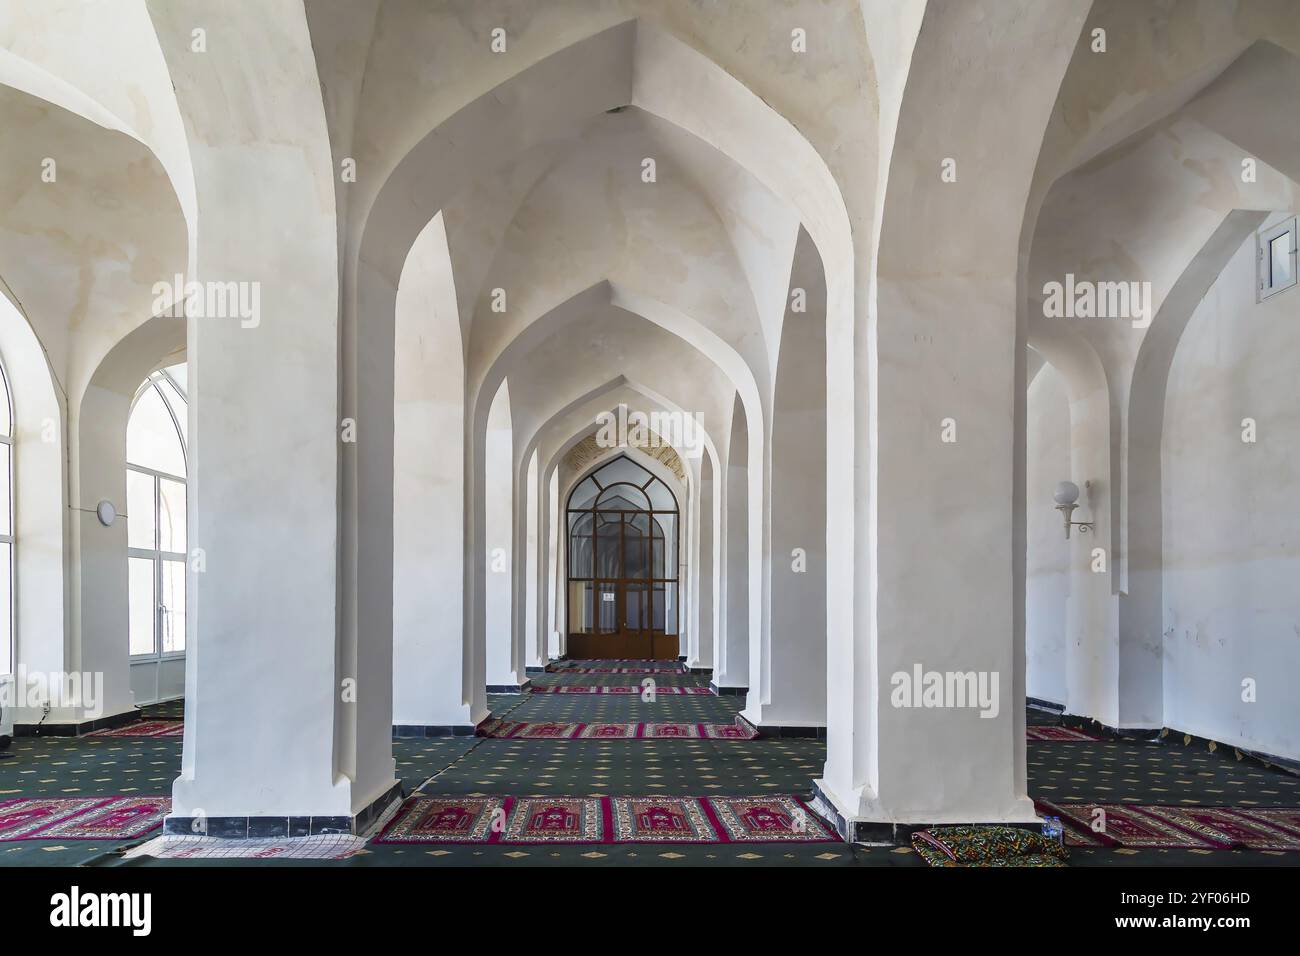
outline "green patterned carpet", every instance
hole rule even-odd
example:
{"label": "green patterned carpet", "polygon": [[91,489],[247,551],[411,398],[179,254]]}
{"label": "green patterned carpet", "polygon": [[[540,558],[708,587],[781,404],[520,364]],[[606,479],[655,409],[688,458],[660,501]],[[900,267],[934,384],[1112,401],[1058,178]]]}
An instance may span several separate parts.
{"label": "green patterned carpet", "polygon": [[[400,739],[393,744],[399,776],[407,793],[531,795],[735,795],[777,793],[808,797],[825,759],[825,742],[810,739],[708,740],[503,740],[476,738]],[[1158,742],[1032,742],[1027,746],[1030,795],[1059,802],[1161,803],[1179,805],[1300,806],[1300,778],[1236,757],[1230,749],[1209,750],[1170,739]],[[606,845],[595,846],[397,845],[373,843],[360,855],[344,861],[261,861],[266,866],[485,865],[712,865],[917,866],[925,864],[908,847],[850,847],[840,844]],[[180,766],[181,738],[82,738],[16,738],[11,759],[0,761],[0,797],[167,794]],[[489,697],[492,714],[523,721],[731,722],[743,699],[707,695],[599,696],[524,693]],[[1300,852],[1073,849],[1071,865],[1300,866]],[[122,865],[120,842],[0,841],[0,865]],[[639,685],[645,675],[545,675],[533,678],[539,684]],[[239,861],[160,861],[144,858],[127,865],[237,866]],[[179,719],[183,705],[178,701],[144,709],[148,719]],[[678,674],[654,676],[659,685],[704,685],[704,677]],[[1030,723],[1055,723],[1057,718],[1030,710]]]}

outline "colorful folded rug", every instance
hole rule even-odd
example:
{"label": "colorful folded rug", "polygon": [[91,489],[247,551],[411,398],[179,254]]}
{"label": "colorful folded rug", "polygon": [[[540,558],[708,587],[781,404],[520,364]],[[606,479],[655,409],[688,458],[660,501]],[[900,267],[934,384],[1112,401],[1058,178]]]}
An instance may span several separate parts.
{"label": "colorful folded rug", "polygon": [[[611,694],[616,695],[638,695],[652,688],[636,685],[540,685],[532,684],[529,689],[533,693],[599,695]],[[655,694],[676,695],[707,695],[713,692],[706,686],[679,686],[655,685],[653,689]]]}
{"label": "colorful folded rug", "polygon": [[176,720],[143,720],[116,728],[96,731],[86,734],[89,737],[183,737],[184,722]]}
{"label": "colorful folded rug", "polygon": [[1061,726],[1032,726],[1027,726],[1027,740],[1032,741],[1097,741],[1105,739],[1082,730]]}
{"label": "colorful folded rug", "polygon": [[798,798],[791,796],[736,797],[591,797],[429,796],[418,794],[408,799],[374,842],[392,844],[476,843],[481,844],[740,843],[838,842],[839,837]]}
{"label": "colorful folded rug", "polygon": [[0,802],[0,841],[60,839],[65,840],[111,840],[130,839],[157,828],[170,808],[170,797],[147,796],[142,797],[42,798],[17,798]]}
{"label": "colorful folded rug", "polygon": [[955,825],[934,827],[914,833],[911,841],[913,849],[931,866],[946,867],[1042,867],[1065,866],[1069,851],[1056,841],[1025,829],[1001,826]]}
{"label": "colorful folded rug", "polygon": [[755,728],[738,718],[733,724],[689,723],[593,723],[571,722],[517,722],[494,718],[483,723],[476,732],[480,736],[496,739],[662,739],[685,738],[751,740],[758,736]]}
{"label": "colorful folded rug", "polygon": [[1036,803],[1041,814],[1059,816],[1066,827],[1065,836],[1067,845],[1137,849],[1241,849],[1300,852],[1300,809],[1272,808],[1201,807],[1075,803],[1055,804],[1041,800]]}

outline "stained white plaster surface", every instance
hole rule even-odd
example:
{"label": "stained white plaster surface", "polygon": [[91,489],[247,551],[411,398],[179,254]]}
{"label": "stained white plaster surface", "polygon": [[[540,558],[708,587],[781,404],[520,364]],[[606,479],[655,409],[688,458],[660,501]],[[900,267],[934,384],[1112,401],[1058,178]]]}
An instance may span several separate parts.
{"label": "stained white plaster surface", "polygon": [[[1300,670],[1300,609],[1294,584],[1300,571],[1300,516],[1293,502],[1300,471],[1296,450],[1300,434],[1300,392],[1292,361],[1300,345],[1300,290],[1293,289],[1256,303],[1255,237],[1251,235],[1241,244],[1193,314],[1180,341],[1169,376],[1162,453],[1164,477],[1164,723],[1173,729],[1292,759],[1300,758],[1300,704],[1290,678]],[[1256,422],[1256,442],[1243,442],[1243,420]]]}

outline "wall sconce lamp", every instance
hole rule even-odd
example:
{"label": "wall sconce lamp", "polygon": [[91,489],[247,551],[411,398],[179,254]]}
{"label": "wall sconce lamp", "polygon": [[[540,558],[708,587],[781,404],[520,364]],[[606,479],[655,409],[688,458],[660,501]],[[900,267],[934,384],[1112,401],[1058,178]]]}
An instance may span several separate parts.
{"label": "wall sconce lamp", "polygon": [[[1068,540],[1071,535],[1071,527],[1078,527],[1082,534],[1093,530],[1093,522],[1080,522],[1071,520],[1080,492],[1078,486],[1069,481],[1062,481],[1057,485],[1054,495],[1057,510],[1062,512],[1065,528],[1065,536]],[[1090,482],[1085,482],[1085,487],[1090,489]]]}

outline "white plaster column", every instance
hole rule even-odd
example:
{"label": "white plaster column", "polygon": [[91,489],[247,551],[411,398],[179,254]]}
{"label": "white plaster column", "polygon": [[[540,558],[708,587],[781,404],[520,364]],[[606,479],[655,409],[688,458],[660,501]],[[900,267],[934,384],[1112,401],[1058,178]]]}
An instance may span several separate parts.
{"label": "white plaster column", "polygon": [[[1011,0],[994,8],[967,4],[927,4],[907,73],[885,191],[875,268],[878,283],[872,319],[856,333],[867,336],[868,364],[856,371],[871,386],[871,406],[858,412],[854,444],[868,453],[870,522],[855,564],[856,604],[853,657],[828,660],[828,755],[819,793],[856,837],[875,828],[888,839],[899,822],[1030,822],[1036,819],[1024,777],[1023,629],[1017,634],[1015,566],[1015,420],[1010,412],[1023,407],[1023,343],[1016,342],[1020,224],[1043,132],[1089,5],[1086,1],[1045,5]],[[927,706],[922,686],[906,697],[899,694],[919,670],[972,676],[984,686],[989,706],[960,706],[956,694],[939,695],[940,706]],[[872,268],[863,233],[855,230],[858,268]],[[943,158],[956,159],[957,179],[944,181]]]}
{"label": "white plaster column", "polygon": [[[189,545],[203,553],[203,570],[189,572],[185,739],[181,773],[175,784],[169,828],[190,832],[198,818],[216,835],[245,836],[250,818],[268,818],[276,829],[293,818],[309,829],[347,827],[397,795],[391,751],[391,633],[380,619],[355,657],[338,639],[340,392],[338,243],[333,195],[335,181],[312,46],[301,7],[233,3],[220,6],[170,1],[149,4],[186,124],[197,189],[199,218],[191,276],[199,281],[255,283],[261,300],[255,323],[233,318],[190,319],[188,334],[190,401]],[[191,30],[201,23],[210,38],[206,53],[191,53]],[[382,415],[369,454],[384,455]],[[361,422],[357,440],[368,441]]]}

